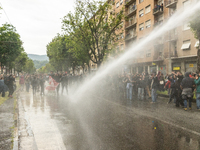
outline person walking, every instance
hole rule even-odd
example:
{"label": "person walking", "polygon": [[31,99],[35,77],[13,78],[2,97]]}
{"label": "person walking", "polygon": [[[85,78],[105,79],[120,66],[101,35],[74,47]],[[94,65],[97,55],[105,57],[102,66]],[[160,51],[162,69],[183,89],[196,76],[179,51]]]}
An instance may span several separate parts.
{"label": "person walking", "polygon": [[196,85],[196,100],[197,110],[200,110],[200,72],[198,72],[196,76],[196,79],[194,81]]}
{"label": "person walking", "polygon": [[19,83],[21,87],[21,91],[25,90],[24,89],[24,85],[25,81],[23,73],[20,77]]}
{"label": "person walking", "polygon": [[27,75],[25,79],[26,91],[26,92],[30,92],[29,91],[31,80],[29,75]]}
{"label": "person walking", "polygon": [[8,82],[9,93],[8,97],[14,97],[12,96],[14,92],[14,87],[13,89],[15,78],[13,78],[12,73],[9,77],[9,84]]}
{"label": "person walking", "polygon": [[37,81],[36,76],[33,76],[33,78],[31,82],[32,87],[33,91],[33,95],[36,94]]}
{"label": "person walking", "polygon": [[186,71],[185,76],[181,83],[182,94],[182,98],[184,101],[184,110],[187,111],[187,99],[189,102],[189,109],[191,109],[192,105],[193,94],[193,90],[195,86],[195,84],[194,79],[189,77],[190,73],[188,71],[187,73]]}
{"label": "person walking", "polygon": [[156,77],[155,73],[153,73],[151,79],[151,90],[152,102],[150,103],[155,103],[157,100],[157,96],[156,92],[159,85],[159,82],[157,76]]}
{"label": "person walking", "polygon": [[126,80],[127,84],[126,89],[127,99],[132,100],[132,89],[133,85],[132,82],[131,75],[128,75],[127,82]]}

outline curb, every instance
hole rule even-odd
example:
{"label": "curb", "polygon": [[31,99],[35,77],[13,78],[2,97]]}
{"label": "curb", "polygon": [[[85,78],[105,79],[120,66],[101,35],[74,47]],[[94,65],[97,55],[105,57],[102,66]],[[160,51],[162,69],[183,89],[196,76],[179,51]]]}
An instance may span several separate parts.
{"label": "curb", "polygon": [[15,110],[15,111],[14,117],[15,116],[14,120],[15,118],[14,123],[15,123],[14,126],[15,126],[14,131],[13,148],[13,150],[18,150],[19,148],[19,135],[18,131],[19,119],[19,111],[18,107],[19,109],[18,104],[18,96],[19,88],[16,92],[15,90],[16,94],[16,96],[15,103],[16,101]]}

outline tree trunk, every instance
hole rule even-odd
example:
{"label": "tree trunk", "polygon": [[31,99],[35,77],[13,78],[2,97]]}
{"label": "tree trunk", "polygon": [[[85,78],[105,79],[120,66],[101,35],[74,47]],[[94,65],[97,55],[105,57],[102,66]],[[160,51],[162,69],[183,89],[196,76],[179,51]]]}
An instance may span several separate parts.
{"label": "tree trunk", "polygon": [[88,72],[90,73],[90,67],[89,63],[87,64],[88,68]]}

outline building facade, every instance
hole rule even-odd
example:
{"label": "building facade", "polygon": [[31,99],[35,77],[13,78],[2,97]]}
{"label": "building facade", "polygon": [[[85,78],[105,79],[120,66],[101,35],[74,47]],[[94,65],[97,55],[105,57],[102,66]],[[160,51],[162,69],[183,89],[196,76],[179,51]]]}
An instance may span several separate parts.
{"label": "building facade", "polygon": [[[150,45],[142,50],[138,52],[138,57],[130,61],[131,63],[127,64],[128,70],[133,73],[139,73],[146,72],[151,73],[160,71],[165,74],[174,71],[179,71],[183,72],[190,71],[194,72],[197,68],[196,62],[197,56],[197,49],[198,43],[190,29],[188,22],[184,22],[181,26],[169,31],[158,38]],[[123,31],[123,38],[125,39],[120,41],[117,46],[117,51],[128,47],[135,42],[139,42],[143,38],[144,38],[157,27],[162,25],[165,22],[179,9],[186,7],[190,4],[192,0],[130,0],[113,0],[113,11],[117,14],[124,6],[124,11],[125,19],[123,22],[124,26]]]}

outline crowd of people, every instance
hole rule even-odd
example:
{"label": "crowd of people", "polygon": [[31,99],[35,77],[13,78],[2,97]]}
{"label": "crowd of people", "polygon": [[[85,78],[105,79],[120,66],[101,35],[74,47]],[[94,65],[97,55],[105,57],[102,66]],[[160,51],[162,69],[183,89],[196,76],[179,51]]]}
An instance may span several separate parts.
{"label": "crowd of people", "polygon": [[[104,89],[104,94],[115,95],[121,99],[125,99],[132,100],[133,96],[140,100],[143,99],[152,99],[151,103],[157,103],[158,91],[163,92],[168,91],[169,99],[168,103],[174,102],[177,107],[182,106],[187,111],[187,102],[189,102],[189,109],[193,108],[192,107],[192,99],[193,101],[195,90],[196,92],[196,101],[197,109],[200,110],[200,73],[196,73],[186,72],[185,76],[180,72],[176,72],[178,73],[173,72],[164,76],[161,72],[149,74],[144,72],[140,74],[136,73],[136,74],[125,73],[121,75],[107,75],[105,82],[105,86],[108,87]],[[68,93],[69,86],[73,85],[80,85],[77,83],[81,83],[83,79],[82,75],[73,76],[75,75],[70,75],[64,72],[62,73],[55,73],[51,72],[50,74],[20,74],[19,77],[20,90],[23,91],[29,92],[32,87],[32,94],[40,93],[41,95],[45,95],[45,83],[48,84],[50,76],[57,83],[58,83],[55,89],[59,95],[59,91]],[[9,91],[8,97],[12,97],[13,93],[16,88],[15,80],[15,76],[11,75],[0,75],[0,93],[2,93],[2,97],[4,97],[6,91]]]}
{"label": "crowd of people", "polygon": [[13,96],[14,91],[16,88],[15,80],[15,76],[11,74],[12,75],[0,75],[0,94],[2,94],[2,97],[5,97],[5,94],[8,90],[9,92],[8,97],[13,97],[12,94]]}
{"label": "crowd of people", "polygon": [[196,101],[197,109],[200,110],[200,73],[196,73],[186,72],[184,77],[184,75],[180,72],[176,72],[178,73],[173,72],[164,76],[161,72],[158,72],[158,74],[154,73],[150,74],[146,73],[136,74],[127,74],[119,75],[118,77],[109,75],[109,80],[111,81],[113,86],[116,91],[119,91],[119,96],[123,99],[133,100],[133,96],[138,98],[139,100],[142,99],[152,99],[151,103],[153,103],[157,102],[158,92],[163,92],[167,91],[169,96],[169,98],[168,105],[173,100],[176,106],[177,107],[182,106],[186,111],[187,109],[187,100],[189,103],[189,109],[193,108],[192,107],[192,99],[193,101],[195,90],[196,92]]}

